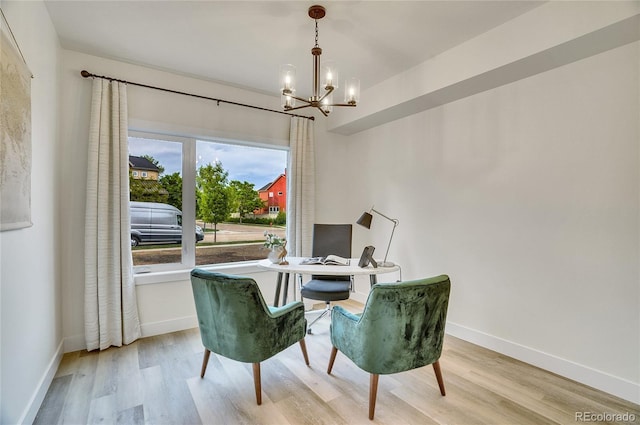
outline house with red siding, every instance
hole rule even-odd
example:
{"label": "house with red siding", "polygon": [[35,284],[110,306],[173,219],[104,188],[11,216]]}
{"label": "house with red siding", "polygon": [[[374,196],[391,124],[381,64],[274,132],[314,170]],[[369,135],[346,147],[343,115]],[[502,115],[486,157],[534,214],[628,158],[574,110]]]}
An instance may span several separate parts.
{"label": "house with red siding", "polygon": [[274,180],[258,190],[259,197],[263,202],[264,206],[262,209],[254,211],[256,215],[267,214],[275,216],[280,212],[286,212],[286,199],[287,195],[286,190],[286,169],[285,173],[280,175]]}

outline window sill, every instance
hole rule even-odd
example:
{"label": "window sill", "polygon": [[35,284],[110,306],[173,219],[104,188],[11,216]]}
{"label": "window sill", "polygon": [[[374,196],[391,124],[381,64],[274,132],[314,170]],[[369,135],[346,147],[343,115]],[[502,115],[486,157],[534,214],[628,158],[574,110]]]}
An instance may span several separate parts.
{"label": "window sill", "polygon": [[[189,281],[192,268],[186,269],[179,269],[168,271],[140,273],[134,274],[134,282],[136,286],[141,285],[154,284],[183,281]],[[206,270],[230,274],[245,275],[266,271],[257,265],[257,261],[248,261],[246,262],[230,263],[226,264],[206,266],[197,266]]]}

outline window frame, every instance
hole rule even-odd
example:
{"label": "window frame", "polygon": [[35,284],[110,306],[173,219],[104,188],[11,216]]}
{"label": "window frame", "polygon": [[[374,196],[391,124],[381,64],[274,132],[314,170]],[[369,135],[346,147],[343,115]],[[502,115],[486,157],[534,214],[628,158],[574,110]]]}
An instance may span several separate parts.
{"label": "window frame", "polygon": [[[169,282],[179,280],[188,280],[190,271],[195,267],[196,257],[196,242],[195,237],[196,215],[196,201],[197,151],[196,147],[198,142],[207,142],[275,150],[285,151],[287,155],[286,163],[288,167],[290,150],[288,146],[276,145],[217,137],[175,135],[158,132],[129,129],[127,137],[142,138],[181,143],[182,149],[182,225],[181,262],[161,264],[133,266],[135,285]],[[258,259],[238,262],[197,266],[205,269],[230,273],[247,274],[262,271],[257,265]],[[195,229],[191,232],[185,232],[185,229]],[[287,176],[287,186],[289,186],[289,181]]]}
{"label": "window frame", "polygon": [[[195,190],[192,190],[191,197],[185,187],[184,180],[190,176],[193,180],[195,186],[195,171],[190,173],[188,156],[191,155],[195,158],[195,139],[187,137],[168,135],[159,133],[145,132],[129,130],[128,137],[150,139],[176,143],[180,143],[181,147],[182,177],[183,181],[182,190],[182,231],[181,254],[181,261],[177,263],[170,263],[133,266],[134,275],[150,273],[178,271],[195,267]],[[184,232],[189,228],[193,228],[194,232]],[[194,249],[189,248],[190,244],[194,244]]]}

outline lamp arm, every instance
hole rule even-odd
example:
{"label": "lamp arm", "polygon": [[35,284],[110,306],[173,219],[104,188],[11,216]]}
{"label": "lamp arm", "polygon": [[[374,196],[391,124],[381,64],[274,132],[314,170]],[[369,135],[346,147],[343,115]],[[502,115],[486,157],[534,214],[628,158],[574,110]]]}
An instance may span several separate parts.
{"label": "lamp arm", "polygon": [[399,220],[391,218],[382,213],[378,211],[374,208],[372,206],[371,211],[374,212],[390,221],[394,222],[397,227],[398,221]]}
{"label": "lamp arm", "polygon": [[385,255],[383,262],[384,263],[382,264],[387,263],[387,258],[388,254],[391,244],[395,229],[398,224],[398,220],[394,219],[390,219],[394,224],[391,234],[390,238]]}
{"label": "lamp arm", "polygon": [[375,213],[392,222],[393,223],[393,227],[390,238],[385,255],[383,262],[384,263],[382,264],[387,263],[387,258],[388,254],[391,244],[395,229],[399,223],[398,219],[391,218],[372,207],[370,211]]}

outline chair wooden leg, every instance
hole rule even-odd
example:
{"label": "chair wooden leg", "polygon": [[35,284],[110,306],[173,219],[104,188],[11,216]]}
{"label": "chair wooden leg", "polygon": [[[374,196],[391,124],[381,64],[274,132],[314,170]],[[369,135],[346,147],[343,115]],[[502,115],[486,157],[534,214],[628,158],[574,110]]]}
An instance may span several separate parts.
{"label": "chair wooden leg", "polygon": [[327,373],[330,374],[332,370],[338,350],[336,347],[332,347],[329,364],[328,366]]}
{"label": "chair wooden leg", "polygon": [[261,405],[262,400],[261,399],[261,382],[260,367],[260,363],[253,363],[253,373],[255,390],[256,396],[256,400],[258,405]]}
{"label": "chair wooden leg", "polygon": [[379,376],[378,374],[371,374],[370,379],[370,383],[369,406],[369,419],[373,421],[374,415],[376,402]]}
{"label": "chair wooden leg", "polygon": [[304,338],[299,341],[299,342],[305,361],[306,365],[309,366],[310,364],[308,357],[305,340],[304,341]]}
{"label": "chair wooden leg", "polygon": [[203,378],[205,374],[209,359],[211,353],[210,350],[209,350],[205,348],[203,361],[201,371],[201,378]]}
{"label": "chair wooden leg", "polygon": [[445,396],[446,394],[443,380],[439,363],[439,361],[437,361],[432,364],[435,373],[440,390],[442,396]]}

